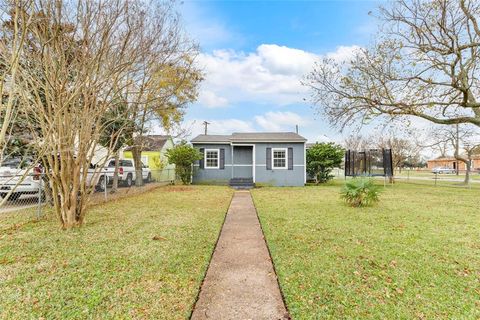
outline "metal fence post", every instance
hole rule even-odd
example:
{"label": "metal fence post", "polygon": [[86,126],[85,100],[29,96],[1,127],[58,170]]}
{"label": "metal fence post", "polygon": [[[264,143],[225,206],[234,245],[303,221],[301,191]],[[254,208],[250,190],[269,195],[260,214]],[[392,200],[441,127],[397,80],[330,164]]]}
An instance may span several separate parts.
{"label": "metal fence post", "polygon": [[43,178],[40,174],[38,188],[38,197],[37,214],[37,219],[39,219],[41,218],[41,214],[42,198],[42,182]]}
{"label": "metal fence post", "polygon": [[104,191],[104,196],[106,202],[107,200],[107,177],[105,173],[104,175],[104,179],[103,183]]}

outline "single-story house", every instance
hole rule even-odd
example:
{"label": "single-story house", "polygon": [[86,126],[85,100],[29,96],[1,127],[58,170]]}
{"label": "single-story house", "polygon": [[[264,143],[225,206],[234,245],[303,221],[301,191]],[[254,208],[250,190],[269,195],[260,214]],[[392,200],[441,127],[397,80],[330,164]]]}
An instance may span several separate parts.
{"label": "single-story house", "polygon": [[230,135],[199,135],[190,141],[203,155],[203,159],[194,164],[193,183],[229,184],[233,186],[246,186],[256,184],[279,186],[304,186],[306,179],[306,154],[305,149],[306,139],[296,133],[290,132],[281,132],[275,133],[265,132],[257,133],[234,133]]}
{"label": "single-story house", "polygon": [[[167,150],[174,147],[174,143],[170,135],[148,135],[141,138],[143,146],[141,156],[142,163],[150,168],[152,172],[152,178],[157,181],[165,181],[174,180],[175,176],[175,165],[169,164],[166,155]],[[129,159],[133,159],[133,155],[129,148],[126,148],[123,152],[123,157]]]}
{"label": "single-story house", "polygon": [[[438,157],[440,158],[432,159],[427,161],[427,168],[430,170],[437,167],[448,168],[457,170],[457,164],[460,171],[466,171],[466,166],[464,162],[460,161],[453,157]],[[471,169],[474,170],[480,170],[480,155],[474,155],[472,156],[471,165]]]}

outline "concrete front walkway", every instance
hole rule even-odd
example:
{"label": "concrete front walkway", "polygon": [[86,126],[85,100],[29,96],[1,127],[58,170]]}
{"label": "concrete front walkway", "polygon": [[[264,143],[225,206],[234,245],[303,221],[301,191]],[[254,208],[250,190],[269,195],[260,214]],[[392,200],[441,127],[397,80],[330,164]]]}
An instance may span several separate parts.
{"label": "concrete front walkway", "polygon": [[191,319],[290,319],[282,299],[273,267],[253,203],[250,192],[246,191],[237,191],[235,193],[209,267],[201,289],[199,299],[196,304]]}

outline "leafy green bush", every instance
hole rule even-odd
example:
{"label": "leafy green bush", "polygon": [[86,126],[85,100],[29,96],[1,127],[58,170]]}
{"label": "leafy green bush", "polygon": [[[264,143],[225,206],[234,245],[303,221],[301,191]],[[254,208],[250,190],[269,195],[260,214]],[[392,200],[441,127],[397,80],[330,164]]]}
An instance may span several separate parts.
{"label": "leafy green bush", "polygon": [[354,179],[347,181],[343,188],[341,192],[341,197],[349,206],[354,207],[363,207],[371,205],[379,201],[379,187],[375,185],[373,179],[358,178],[354,178]]}
{"label": "leafy green bush", "polygon": [[316,184],[320,183],[324,183],[330,180],[334,177],[331,173],[332,169],[341,165],[344,154],[344,149],[340,146],[333,143],[317,143],[307,149],[306,156],[306,169],[309,176],[314,179]]}
{"label": "leafy green bush", "polygon": [[183,184],[189,184],[192,174],[192,169],[193,165],[196,160],[201,160],[202,156],[198,150],[193,147],[189,145],[184,141],[182,142],[174,147],[175,148],[168,149],[166,155],[170,164],[175,164],[175,168],[176,174],[181,180]]}

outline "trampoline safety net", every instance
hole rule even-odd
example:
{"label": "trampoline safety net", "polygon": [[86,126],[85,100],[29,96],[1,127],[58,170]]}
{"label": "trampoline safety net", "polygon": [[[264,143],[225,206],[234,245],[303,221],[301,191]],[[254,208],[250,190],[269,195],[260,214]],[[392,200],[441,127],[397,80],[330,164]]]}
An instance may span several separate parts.
{"label": "trampoline safety net", "polygon": [[345,154],[345,176],[393,176],[392,153],[391,149],[369,149],[371,150],[357,151],[347,150]]}

